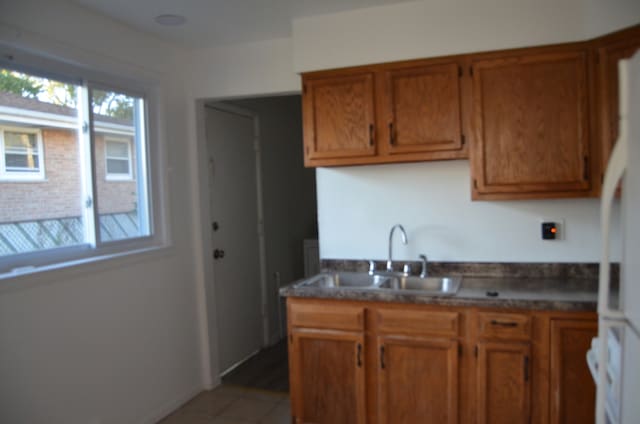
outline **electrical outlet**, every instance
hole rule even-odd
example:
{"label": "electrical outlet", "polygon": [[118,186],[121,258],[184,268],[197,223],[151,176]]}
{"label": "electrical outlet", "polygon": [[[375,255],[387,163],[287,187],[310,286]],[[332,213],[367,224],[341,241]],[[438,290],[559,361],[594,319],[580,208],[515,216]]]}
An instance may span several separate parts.
{"label": "electrical outlet", "polygon": [[547,223],[551,223],[555,224],[555,233],[553,233],[556,237],[545,239],[551,241],[565,240],[566,236],[565,224],[565,220],[561,218],[540,218],[539,223],[538,230],[541,238],[545,241],[544,234],[543,236],[544,231],[543,224]]}

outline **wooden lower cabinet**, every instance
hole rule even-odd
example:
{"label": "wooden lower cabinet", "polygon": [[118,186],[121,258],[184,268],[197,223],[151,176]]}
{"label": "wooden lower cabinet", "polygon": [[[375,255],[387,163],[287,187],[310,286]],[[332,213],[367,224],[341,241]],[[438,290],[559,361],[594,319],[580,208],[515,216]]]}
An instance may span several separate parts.
{"label": "wooden lower cabinet", "polygon": [[453,424],[458,422],[458,341],[414,336],[382,336],[377,339],[379,360],[378,383],[379,423],[397,424],[426,423],[443,423]]}
{"label": "wooden lower cabinet", "polygon": [[586,362],[586,352],[590,347],[592,338],[597,335],[597,322],[589,320],[552,319],[550,329],[551,333],[550,352],[550,424],[571,423],[589,424],[594,422],[596,388]]}
{"label": "wooden lower cabinet", "polygon": [[292,414],[295,418],[295,423],[306,423],[365,424],[365,413],[364,337],[362,333],[335,331],[295,329],[291,331],[290,346],[290,361]]}
{"label": "wooden lower cabinet", "polygon": [[380,424],[447,423],[508,424],[593,423],[595,401],[595,387],[588,370],[585,357],[592,338],[597,334],[597,315],[593,312],[571,312],[515,310],[312,299],[287,298],[291,395],[293,423],[338,424]]}
{"label": "wooden lower cabinet", "polygon": [[477,395],[477,424],[507,424],[528,423],[530,416],[531,391],[530,387],[531,375],[531,366],[530,362],[531,352],[529,343],[489,342],[480,342],[478,346],[476,391]]}

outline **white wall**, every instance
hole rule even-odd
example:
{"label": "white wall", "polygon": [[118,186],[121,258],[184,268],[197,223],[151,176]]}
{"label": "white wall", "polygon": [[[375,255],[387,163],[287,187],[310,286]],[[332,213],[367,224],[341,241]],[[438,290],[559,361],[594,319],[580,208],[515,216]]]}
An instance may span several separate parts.
{"label": "white wall", "polygon": [[[597,199],[502,202],[470,202],[468,161],[317,169],[318,212],[321,258],[386,258],[388,230],[395,222],[404,224],[412,241],[407,247],[395,247],[399,258],[414,259],[423,251],[435,260],[460,261],[577,261],[597,261],[599,257],[599,220]],[[298,72],[415,58],[579,40],[640,22],[640,2],[583,0],[514,0],[458,1],[438,0],[407,3],[293,20],[294,67]],[[539,218],[565,219],[567,239],[552,243],[539,241]]]}
{"label": "white wall", "polygon": [[191,60],[186,70],[192,74],[189,78],[191,96],[195,98],[208,99],[219,99],[233,97],[251,97],[257,95],[295,93],[300,91],[300,79],[293,69],[292,42],[291,38],[285,38],[249,43],[245,43],[206,49],[198,49],[191,52]]}
{"label": "white wall", "polygon": [[[321,258],[387,259],[388,232],[395,223],[401,223],[407,232],[409,243],[403,246],[397,233],[394,242],[394,259],[417,260],[419,254],[424,253],[434,261],[570,262],[598,261],[600,252],[598,199],[527,201],[477,202],[470,201],[469,165],[467,161],[442,162],[317,169],[317,181]],[[540,221],[544,219],[565,219],[565,239],[553,242],[541,240]],[[614,241],[620,238],[617,230],[613,236]],[[619,257],[619,250],[614,250],[614,256]]]}
{"label": "white wall", "polygon": [[294,68],[298,72],[427,57],[529,46],[581,40],[637,23],[640,19],[640,2],[629,0],[452,0],[429,0],[375,7],[334,14],[294,19],[292,24]]}
{"label": "white wall", "polygon": [[130,423],[153,422],[201,389],[207,382],[203,380],[203,345],[199,334],[197,292],[193,248],[190,206],[194,201],[184,187],[190,186],[187,160],[191,148],[184,140],[191,127],[187,125],[185,110],[185,89],[181,75],[179,51],[175,46],[161,42],[79,8],[68,2],[21,0],[21,2],[0,2],[0,41],[77,64],[158,81],[163,115],[159,138],[152,141],[165,146],[167,160],[160,171],[167,181],[164,194],[168,197],[169,217],[173,230],[173,246],[160,252],[0,281],[0,423]]}

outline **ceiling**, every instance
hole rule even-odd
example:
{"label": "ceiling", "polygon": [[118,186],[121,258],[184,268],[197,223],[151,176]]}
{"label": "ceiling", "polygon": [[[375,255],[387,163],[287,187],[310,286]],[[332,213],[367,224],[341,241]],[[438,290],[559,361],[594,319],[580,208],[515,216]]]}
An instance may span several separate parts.
{"label": "ceiling", "polygon": [[[165,40],[194,47],[206,47],[279,38],[291,36],[291,19],[338,12],[386,4],[405,2],[410,0],[179,0],[70,0],[76,4],[82,6],[126,24],[136,29],[156,36]],[[186,24],[178,27],[170,27],[162,26],[154,22],[154,18],[162,14],[176,14],[186,17]]]}

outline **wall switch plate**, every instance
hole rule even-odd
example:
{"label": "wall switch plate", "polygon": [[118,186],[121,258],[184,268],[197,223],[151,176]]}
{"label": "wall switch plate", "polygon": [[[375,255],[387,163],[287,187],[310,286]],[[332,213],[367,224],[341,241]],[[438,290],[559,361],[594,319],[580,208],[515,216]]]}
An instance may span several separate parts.
{"label": "wall switch plate", "polygon": [[554,241],[561,240],[565,240],[565,224],[564,219],[554,218],[544,218],[540,220],[540,235],[542,240]]}

